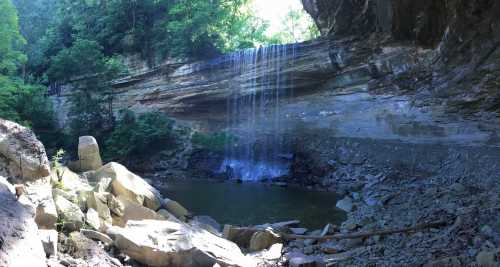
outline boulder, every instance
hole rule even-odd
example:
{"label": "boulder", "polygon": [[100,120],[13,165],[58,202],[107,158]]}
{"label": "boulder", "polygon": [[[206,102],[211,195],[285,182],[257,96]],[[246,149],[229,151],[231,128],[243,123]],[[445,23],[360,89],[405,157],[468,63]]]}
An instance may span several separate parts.
{"label": "boulder", "polygon": [[51,256],[57,257],[58,232],[55,230],[46,230],[40,229],[38,232],[41,241],[46,255],[48,257],[53,257]]}
{"label": "boulder", "polygon": [[281,242],[281,238],[276,234],[269,230],[264,230],[266,231],[259,231],[254,233],[251,238],[250,241],[249,247],[250,251],[259,251],[270,248],[273,245]]}
{"label": "boulder", "polygon": [[102,167],[102,162],[101,158],[98,144],[95,138],[91,136],[83,136],[79,138],[78,150],[79,164],[79,168],[81,172],[96,170]]}
{"label": "boulder", "polygon": [[216,235],[221,236],[221,226],[216,220],[209,216],[195,216],[189,223],[195,227],[198,227],[206,230]]}
{"label": "boulder", "polygon": [[177,218],[182,221],[186,221],[187,219],[190,215],[189,211],[177,202],[169,199],[165,198],[162,203],[162,205],[166,210],[172,214]]}
{"label": "boulder", "polygon": [[110,194],[107,194],[107,204],[111,212],[115,215],[119,217],[120,217],[124,216],[124,212],[125,208],[123,203],[117,199],[114,195]]}
{"label": "boulder", "polygon": [[161,209],[156,213],[161,216],[166,220],[177,222],[181,222],[180,220],[176,218],[176,217],[166,210],[165,209]]}
{"label": "boulder", "polygon": [[108,177],[102,177],[97,183],[95,187],[94,191],[99,192],[110,192],[111,190],[111,188],[112,178]]}
{"label": "boulder", "polygon": [[319,257],[309,256],[307,256],[301,253],[293,252],[295,253],[290,253],[286,255],[285,256],[288,262],[288,266],[291,267],[325,267],[326,265],[324,261]]}
{"label": "boulder", "polygon": [[0,177],[0,201],[1,205],[0,212],[0,266],[19,267],[34,266],[41,267],[46,266],[46,257],[38,232],[37,226],[34,220],[35,213],[30,209],[24,206],[17,200],[15,195],[11,191],[13,187],[5,178]]}
{"label": "boulder", "polygon": [[94,240],[100,241],[107,245],[111,245],[113,242],[113,240],[108,236],[107,235],[100,232],[94,231],[93,230],[81,229],[80,232],[81,233],[88,238]]}
{"label": "boulder", "polygon": [[101,181],[102,178],[112,178],[111,191],[115,196],[121,196],[141,205],[143,205],[153,210],[158,210],[161,205],[161,196],[159,192],[140,177],[131,172],[125,167],[117,163],[112,162],[107,164],[96,171],[94,177],[97,181]]}
{"label": "boulder", "polygon": [[350,212],[352,211],[354,207],[353,200],[349,197],[345,197],[345,198],[337,202],[336,207],[346,212]]}
{"label": "boulder", "polygon": [[96,230],[100,230],[102,225],[101,224],[101,220],[97,211],[91,208],[89,208],[86,214],[86,223],[92,228]]}
{"label": "boulder", "polygon": [[54,169],[52,173],[51,178],[53,183],[57,183],[56,187],[63,190],[76,192],[83,191],[92,191],[93,189],[85,179],[81,176],[75,173],[66,167],[59,167],[61,168]]}
{"label": "boulder", "polygon": [[37,224],[39,229],[56,229],[56,225],[58,216],[55,204],[53,200],[48,200],[41,203],[37,206],[36,211],[35,221]]}
{"label": "boulder", "polygon": [[35,221],[37,224],[39,229],[56,229],[56,225],[58,216],[57,212],[53,198],[52,188],[49,182],[40,180],[38,182],[32,183],[28,186],[26,186],[27,195],[30,200],[35,206]]}
{"label": "boulder", "polygon": [[220,266],[256,266],[255,262],[251,258],[244,256],[236,244],[216,236],[202,229],[196,229],[184,224],[167,221],[144,220],[142,221],[129,221],[125,228],[113,227],[108,232],[114,241],[114,245],[124,253],[133,259],[150,266],[157,267],[192,267],[213,266],[217,264]]}
{"label": "boulder", "polygon": [[[109,193],[102,193],[90,192],[87,199],[87,206],[89,209],[93,209],[98,212],[101,227],[105,227],[106,225],[110,226],[112,223],[111,211],[110,210],[107,203]],[[102,230],[98,228],[97,230]]]}
{"label": "boulder", "polygon": [[55,195],[54,199],[56,207],[59,217],[63,223],[62,227],[66,230],[73,231],[78,231],[83,225],[84,219],[84,215],[79,206],[71,202],[65,198],[59,195]]}
{"label": "boulder", "polygon": [[5,165],[6,173],[0,173],[0,175],[4,175],[8,177],[15,178],[20,182],[33,181],[50,175],[50,168],[49,163],[43,144],[38,140],[33,132],[29,129],[13,122],[2,119],[0,119],[0,155],[2,158],[2,165]]}
{"label": "boulder", "polygon": [[119,217],[120,216],[112,216],[113,220],[113,225],[124,227],[129,220],[167,220],[165,218],[154,211],[136,203],[131,201],[123,196],[119,196],[117,199],[123,206],[123,216]]}
{"label": "boulder", "polygon": [[223,237],[226,239],[231,241],[235,243],[239,246],[243,248],[249,248],[250,246],[250,242],[254,234],[260,230],[256,228],[238,227],[230,225],[225,225],[223,231]]}

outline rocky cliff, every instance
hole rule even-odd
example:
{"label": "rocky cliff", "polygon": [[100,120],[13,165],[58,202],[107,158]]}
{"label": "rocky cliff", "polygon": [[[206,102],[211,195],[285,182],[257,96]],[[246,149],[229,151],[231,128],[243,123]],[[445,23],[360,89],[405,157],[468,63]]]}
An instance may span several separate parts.
{"label": "rocky cliff", "polygon": [[[296,147],[296,158],[313,157],[314,166],[295,166],[297,182],[322,180],[331,168],[332,153],[339,156],[337,143],[324,141],[330,138],[345,138],[383,144],[394,142],[403,146],[400,150],[414,151],[414,146],[437,144],[469,151],[468,147],[496,148],[499,142],[497,122],[500,109],[499,73],[500,39],[498,11],[500,5],[494,1],[421,1],[389,0],[367,1],[344,0],[340,1],[303,0],[304,7],[315,20],[323,35],[320,39],[304,43],[284,46],[287,54],[264,59],[264,49],[255,52],[255,68],[234,68],[234,61],[242,52],[198,62],[167,62],[151,69],[139,64],[132,64],[131,74],[114,82],[114,111],[126,108],[139,112],[159,110],[177,119],[193,122],[195,126],[207,130],[220,130],[226,127],[229,98],[237,96],[243,98],[254,93],[257,97],[276,87],[277,79],[264,79],[266,74],[275,72],[278,65],[280,75],[288,77],[285,89],[294,93],[280,101],[280,120],[288,131],[287,137]],[[404,153],[395,161],[391,150],[378,156],[381,161],[395,163],[399,166],[414,166],[418,161],[425,171],[427,165],[438,166],[432,158],[415,159],[412,153]],[[68,104],[66,96],[71,92],[67,90],[55,100],[63,119]],[[362,153],[350,147],[339,146],[352,153]],[[262,131],[268,128],[263,121]],[[373,158],[372,154],[360,158]],[[309,146],[318,147],[319,151]]]}

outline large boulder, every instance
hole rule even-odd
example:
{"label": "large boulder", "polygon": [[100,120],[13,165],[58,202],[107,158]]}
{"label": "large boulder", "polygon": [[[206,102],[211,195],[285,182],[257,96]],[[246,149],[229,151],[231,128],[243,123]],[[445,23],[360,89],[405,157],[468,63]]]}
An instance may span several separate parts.
{"label": "large boulder", "polygon": [[187,221],[187,219],[190,215],[189,211],[176,201],[166,198],[162,201],[162,205],[166,210],[172,214],[177,218],[182,221]]}
{"label": "large boulder", "polygon": [[101,158],[98,144],[95,138],[91,136],[83,136],[79,138],[78,150],[79,162],[79,167],[80,171],[84,172],[93,170],[97,170],[98,168],[102,167],[102,162]]}
{"label": "large boulder", "polygon": [[36,208],[35,222],[37,223],[39,229],[55,229],[57,221],[58,216],[57,212],[53,198],[52,189],[50,183],[40,180],[38,182],[32,183],[28,186],[26,186],[27,195],[30,200]]}
{"label": "large boulder", "polygon": [[125,228],[113,227],[107,232],[114,240],[114,245],[125,254],[138,261],[144,264],[156,267],[196,267],[213,266],[217,264],[220,266],[256,266],[255,262],[251,258],[244,256],[237,245],[229,241],[214,235],[205,230],[193,228],[185,224],[167,221],[146,220],[142,221],[129,221]]}
{"label": "large boulder", "polygon": [[71,231],[77,231],[83,226],[84,220],[84,215],[79,206],[71,202],[65,198],[60,195],[55,195],[54,198],[55,203],[58,214],[63,224],[62,228]]}
{"label": "large boulder", "polygon": [[59,167],[61,168],[54,169],[51,176],[52,182],[56,184],[59,188],[64,190],[77,192],[86,191],[92,191],[93,187],[89,185],[88,181],[81,176],[75,173],[66,167]]}
{"label": "large boulder", "polygon": [[250,241],[249,247],[250,251],[261,251],[269,248],[273,245],[282,242],[282,241],[279,235],[275,233],[270,230],[266,230],[264,231],[259,231],[254,233],[251,238]]}
{"label": "large boulder", "polygon": [[24,206],[18,201],[12,191],[12,185],[4,178],[0,176],[0,266],[19,267],[34,266],[41,267],[46,266],[46,256],[38,234],[38,230],[34,218],[34,213],[31,209]]}
{"label": "large boulder", "polygon": [[112,215],[113,219],[113,226],[119,226],[124,227],[128,221],[141,220],[164,220],[169,219],[148,208],[131,201],[123,196],[118,196],[117,201],[122,204],[123,210],[123,216],[118,216],[115,214]]}
{"label": "large boulder", "polygon": [[161,196],[159,192],[140,177],[129,171],[127,168],[120,164],[112,162],[107,164],[96,171],[93,178],[99,181],[103,178],[112,178],[111,188],[112,193],[116,196],[121,196],[129,200],[138,204],[143,205],[151,209],[156,210],[161,206]]}
{"label": "large boulder", "polygon": [[98,213],[100,221],[100,225],[102,229],[98,228],[95,230],[104,230],[106,226],[111,226],[112,222],[111,212],[108,206],[108,197],[109,193],[102,193],[90,192],[87,199],[87,207],[94,210]]}
{"label": "large boulder", "polygon": [[43,144],[38,140],[33,132],[27,128],[10,121],[0,119],[0,175],[16,179],[18,183],[29,181],[33,181],[50,175],[50,168],[46,153]]}

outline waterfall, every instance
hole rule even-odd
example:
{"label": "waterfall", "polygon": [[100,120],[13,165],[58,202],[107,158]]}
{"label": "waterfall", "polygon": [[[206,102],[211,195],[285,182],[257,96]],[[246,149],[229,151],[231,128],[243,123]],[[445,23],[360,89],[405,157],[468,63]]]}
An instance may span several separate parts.
{"label": "waterfall", "polygon": [[283,122],[283,116],[280,103],[290,98],[293,94],[290,75],[283,70],[293,65],[295,59],[296,45],[274,45],[263,47],[235,52],[227,56],[233,72],[237,74],[231,81],[232,94],[227,98],[227,130],[228,136],[225,149],[225,157],[219,172],[225,172],[230,178],[248,181],[255,181],[267,178],[273,178],[282,176],[288,173],[291,150],[287,144],[284,135],[286,126]]}

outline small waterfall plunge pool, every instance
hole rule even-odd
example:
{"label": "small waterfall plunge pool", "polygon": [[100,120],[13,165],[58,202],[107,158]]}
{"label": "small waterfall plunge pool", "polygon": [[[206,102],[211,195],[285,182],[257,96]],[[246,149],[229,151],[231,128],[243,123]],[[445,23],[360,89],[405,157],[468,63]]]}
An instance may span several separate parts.
{"label": "small waterfall plunge pool", "polygon": [[247,226],[293,220],[301,220],[301,226],[314,230],[323,228],[328,223],[340,225],[346,218],[345,213],[335,207],[337,196],[330,192],[320,192],[291,187],[284,188],[260,183],[244,183],[240,184],[231,182],[216,182],[201,180],[169,180],[166,187],[162,190],[162,194],[181,203],[188,209],[197,215],[209,215],[222,225],[227,224],[242,226]]}

